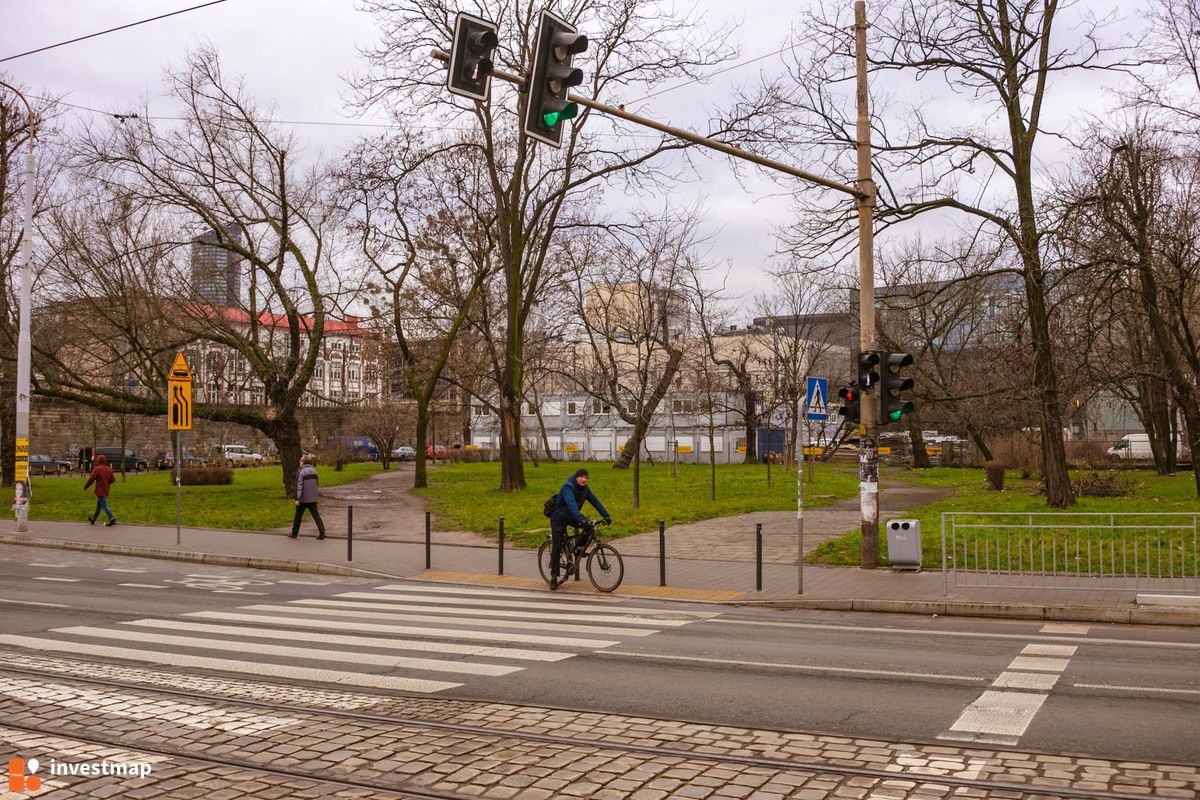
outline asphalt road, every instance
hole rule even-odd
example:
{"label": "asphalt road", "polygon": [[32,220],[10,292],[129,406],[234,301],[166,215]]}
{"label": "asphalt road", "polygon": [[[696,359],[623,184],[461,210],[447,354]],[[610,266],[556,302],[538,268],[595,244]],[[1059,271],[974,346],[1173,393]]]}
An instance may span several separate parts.
{"label": "asphalt road", "polygon": [[294,681],[332,681],[466,698],[875,739],[986,745],[1120,760],[1200,763],[1200,629],[972,619],[738,608],[430,584],[302,575],[6,546],[0,548],[0,650],[34,650],[90,658],[145,661],[187,671],[251,672]]}

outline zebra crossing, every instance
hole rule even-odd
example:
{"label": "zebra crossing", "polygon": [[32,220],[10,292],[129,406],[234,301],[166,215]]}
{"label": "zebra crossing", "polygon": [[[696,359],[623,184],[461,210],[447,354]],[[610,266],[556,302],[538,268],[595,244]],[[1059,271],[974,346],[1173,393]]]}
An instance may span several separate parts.
{"label": "zebra crossing", "polygon": [[631,605],[626,599],[585,596],[547,596],[545,592],[429,584],[390,584],[280,603],[256,603],[225,610],[193,611],[171,619],[148,617],[100,625],[76,625],[52,629],[37,635],[0,635],[0,644],[35,650],[266,677],[420,693],[434,693],[462,686],[465,680],[503,677],[542,663],[556,662],[717,616],[719,611],[677,610]]}

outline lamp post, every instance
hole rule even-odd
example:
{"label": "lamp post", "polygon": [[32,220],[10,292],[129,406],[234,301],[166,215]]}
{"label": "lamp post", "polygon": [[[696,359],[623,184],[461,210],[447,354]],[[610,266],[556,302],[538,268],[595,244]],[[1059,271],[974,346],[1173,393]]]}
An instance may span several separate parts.
{"label": "lamp post", "polygon": [[14,507],[18,532],[26,532],[30,497],[28,482],[29,418],[31,383],[31,356],[30,317],[32,278],[31,262],[32,214],[33,203],[35,118],[32,108],[22,93],[8,83],[0,81],[0,85],[12,91],[25,105],[28,116],[28,149],[25,174],[21,282],[19,306],[19,324],[17,370],[15,434],[15,474]]}

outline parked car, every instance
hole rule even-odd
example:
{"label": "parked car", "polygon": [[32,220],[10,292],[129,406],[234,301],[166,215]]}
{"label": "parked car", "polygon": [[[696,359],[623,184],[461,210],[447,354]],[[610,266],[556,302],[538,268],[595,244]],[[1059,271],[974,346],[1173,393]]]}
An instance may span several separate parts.
{"label": "parked car", "polygon": [[259,466],[264,459],[262,455],[251,451],[249,447],[242,445],[223,445],[216,448],[216,455],[228,466]]}
{"label": "parked car", "polygon": [[55,459],[48,455],[42,454],[30,454],[28,458],[28,467],[30,474],[38,474],[42,475],[53,474],[64,474],[68,472],[72,469],[72,464],[68,461],[60,459]]}
{"label": "parked car", "polygon": [[431,444],[427,446],[426,457],[433,459],[444,459],[448,457],[448,450],[444,445],[436,444],[438,445]]}
{"label": "parked car", "polygon": [[380,454],[378,449],[368,436],[335,436],[325,439],[325,445],[326,449],[340,447],[348,451],[353,459],[360,460],[378,460]]}
{"label": "parked car", "polygon": [[96,456],[104,455],[109,465],[116,471],[142,471],[149,469],[147,459],[138,455],[131,449],[112,446],[94,447],[93,458],[93,465]]}
{"label": "parked car", "polygon": [[401,446],[396,448],[392,452],[392,458],[398,461],[415,461],[416,456],[416,452],[414,448],[409,446]]}
{"label": "parked car", "polygon": [[[171,451],[159,451],[154,458],[154,464],[158,470],[173,469],[175,465],[175,461]],[[200,456],[189,450],[185,450],[182,463],[182,467],[195,467],[203,465],[203,460]]]}

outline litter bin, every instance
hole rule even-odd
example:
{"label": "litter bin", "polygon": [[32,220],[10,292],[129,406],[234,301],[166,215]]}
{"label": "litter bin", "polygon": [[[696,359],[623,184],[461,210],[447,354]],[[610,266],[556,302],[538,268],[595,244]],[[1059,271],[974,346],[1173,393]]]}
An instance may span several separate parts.
{"label": "litter bin", "polygon": [[920,525],[919,520],[914,519],[890,520],[886,525],[887,531],[888,555],[893,570],[899,570],[920,571],[922,566],[922,547]]}

